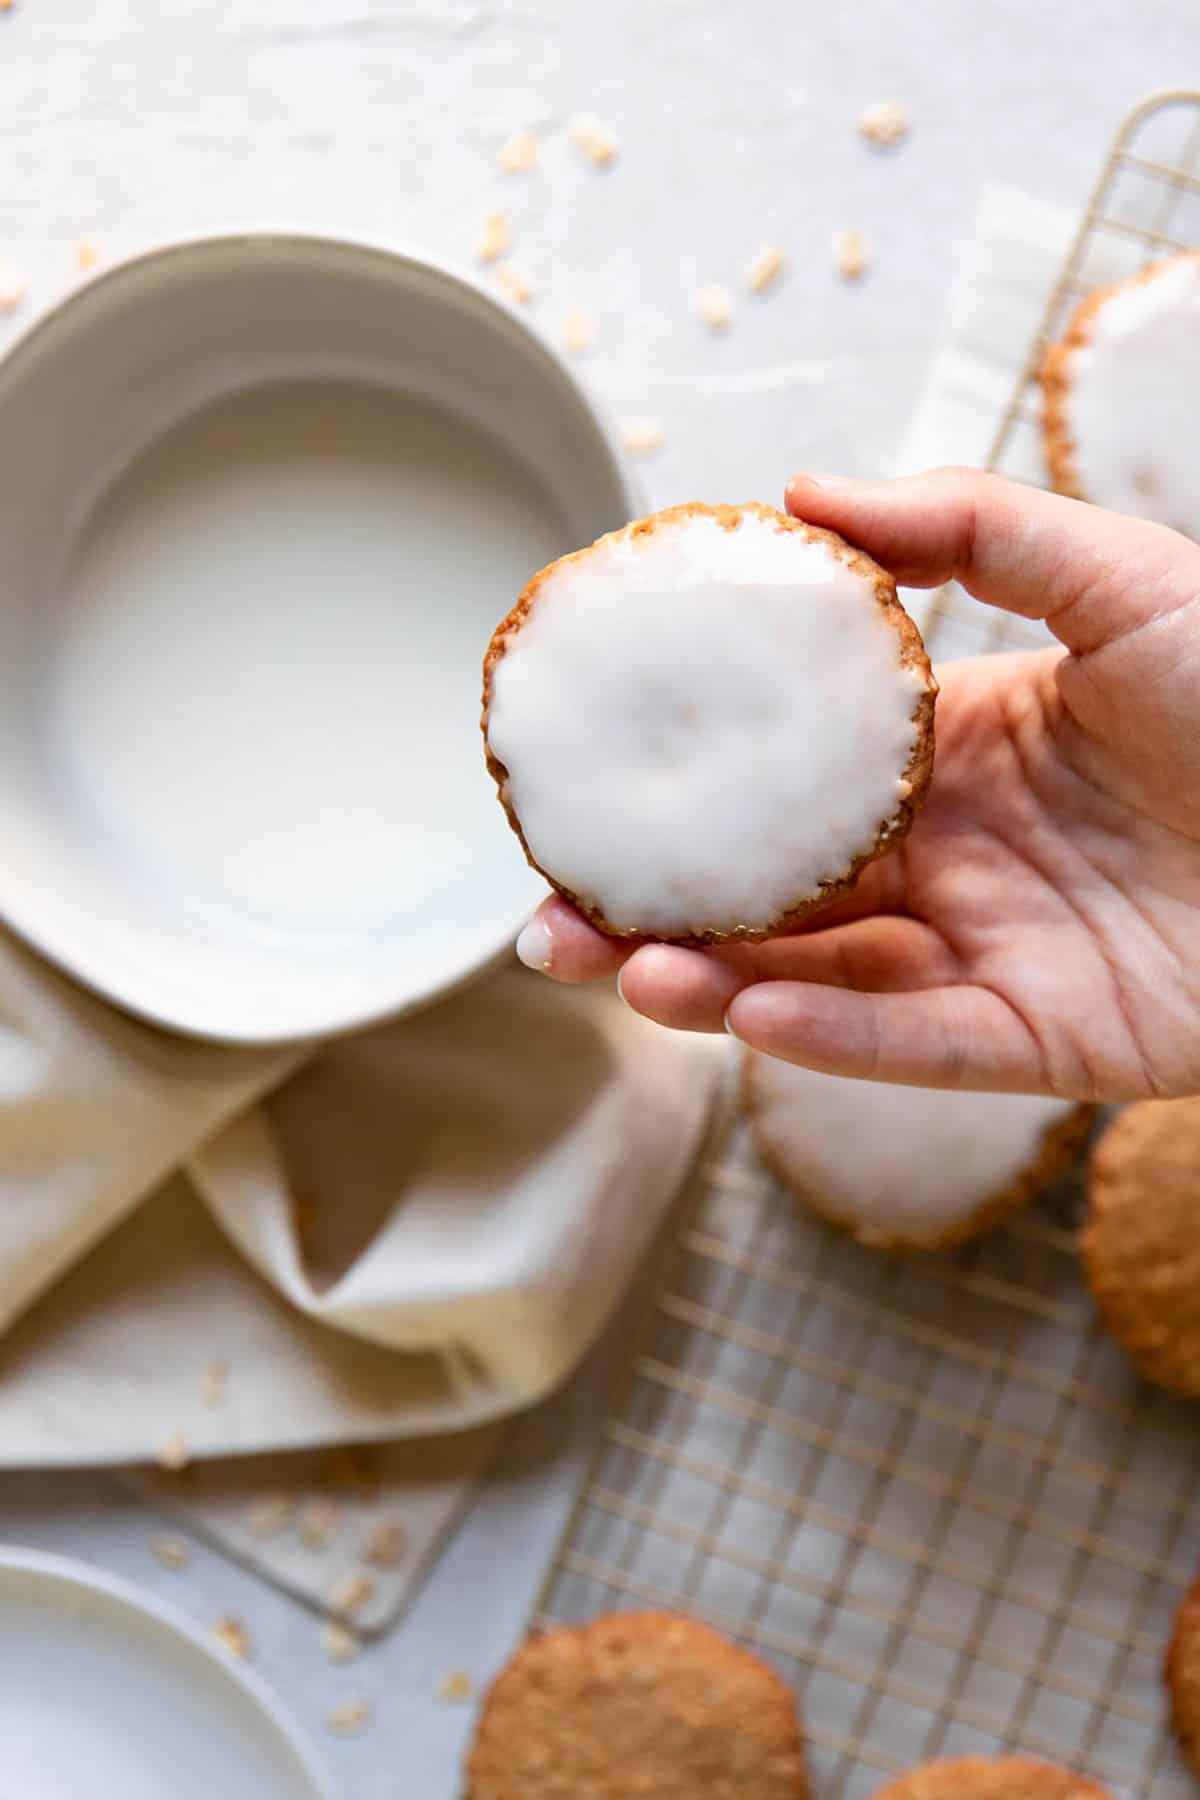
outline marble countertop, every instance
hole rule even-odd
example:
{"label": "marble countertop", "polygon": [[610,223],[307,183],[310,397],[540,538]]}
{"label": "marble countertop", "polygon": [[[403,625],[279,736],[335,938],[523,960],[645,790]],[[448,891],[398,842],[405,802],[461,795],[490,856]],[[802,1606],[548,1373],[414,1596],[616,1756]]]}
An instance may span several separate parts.
{"label": "marble countertop", "polygon": [[[1144,0],[1135,17],[1123,0],[928,0],[917,8],[876,0],[836,8],[793,0],[604,0],[108,0],[19,0],[0,16],[0,259],[31,274],[31,305],[49,300],[72,279],[76,244],[90,237],[106,255],[200,228],[280,222],[402,239],[468,263],[485,213],[500,206],[512,213],[516,259],[538,286],[532,314],[555,337],[572,307],[590,313],[598,335],[579,372],[615,417],[657,419],[666,443],[643,467],[650,500],[774,498],[790,469],[882,470],[898,443],[939,330],[950,273],[984,181],[1001,176],[1066,206],[1081,205],[1120,116],[1148,90],[1200,80],[1193,26],[1179,0]],[[569,1500],[604,1384],[595,1359],[581,1382],[514,1428],[487,1488],[401,1629],[343,1669],[329,1667],[314,1622],[285,1598],[202,1547],[182,1572],[163,1571],[148,1553],[153,1518],[110,1479],[89,1474],[0,1477],[0,1538],[83,1556],[151,1586],[202,1619],[229,1612],[248,1622],[259,1667],[319,1741],[329,1707],[360,1693],[374,1704],[374,1723],[359,1739],[322,1743],[349,1800],[451,1800],[470,1709],[436,1704],[437,1681],[451,1667],[485,1678],[517,1633]],[[863,106],[890,97],[912,112],[912,137],[892,152],[873,149],[853,129]],[[587,110],[615,131],[621,152],[609,170],[591,168],[565,140],[565,121]],[[524,125],[545,136],[541,169],[506,177],[495,166],[499,144]],[[786,250],[790,271],[766,296],[741,293],[746,262],[766,242]],[[873,264],[853,286],[833,273],[831,238],[848,227],[865,233]],[[716,338],[695,317],[696,290],[712,282],[735,289],[733,328]]]}

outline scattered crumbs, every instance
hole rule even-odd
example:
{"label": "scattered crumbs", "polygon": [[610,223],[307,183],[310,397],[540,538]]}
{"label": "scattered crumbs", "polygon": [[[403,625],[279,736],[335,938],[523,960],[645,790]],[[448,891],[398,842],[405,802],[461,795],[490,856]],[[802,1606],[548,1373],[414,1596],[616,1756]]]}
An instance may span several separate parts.
{"label": "scattered crumbs", "polygon": [[892,147],[906,136],[910,128],[910,119],[906,108],[897,101],[887,100],[868,106],[859,117],[858,131],[875,146]]}
{"label": "scattered crumbs", "polygon": [[94,239],[85,237],[79,240],[75,247],[75,257],[77,269],[84,272],[94,269],[101,259],[101,253],[98,245]]}
{"label": "scattered crumbs", "polygon": [[520,173],[527,172],[538,164],[540,153],[540,143],[535,133],[530,130],[522,130],[511,136],[500,148],[497,158],[498,165],[504,173]]}
{"label": "scattered crumbs", "polygon": [[723,331],[729,328],[732,318],[730,293],[727,288],[719,285],[710,285],[700,289],[696,301],[696,310],[701,320],[712,331]]}
{"label": "scattered crumbs", "polygon": [[407,1533],[403,1524],[398,1520],[383,1520],[375,1526],[368,1536],[363,1554],[365,1560],[379,1567],[390,1567],[396,1565],[402,1558],[407,1547]]}
{"label": "scattered crumbs", "polygon": [[188,1466],[191,1460],[191,1452],[189,1443],[183,1432],[175,1431],[161,1444],[157,1453],[157,1461],[160,1467],[167,1471],[177,1472]]}
{"label": "scattered crumbs", "polygon": [[250,1655],[250,1642],[248,1633],[244,1625],[238,1620],[230,1616],[222,1616],[213,1627],[214,1635],[232,1656],[241,1661],[249,1660]]}
{"label": "scattered crumbs", "polygon": [[630,421],[622,428],[622,440],[624,447],[629,454],[639,457],[652,455],[665,444],[665,434],[657,422],[647,417]]}
{"label": "scattered crumbs", "polygon": [[575,309],[568,313],[564,322],[562,340],[564,347],[569,353],[578,354],[584,353],[592,347],[595,336],[595,326],[590,316],[581,310]]}
{"label": "scattered crumbs", "polygon": [[573,143],[590,162],[597,166],[608,166],[616,157],[618,150],[618,141],[612,130],[594,115],[583,113],[575,116],[569,123],[568,130]]}
{"label": "scattered crumbs", "polygon": [[273,1536],[285,1528],[292,1518],[295,1511],[295,1501],[288,1497],[267,1495],[253,1502],[248,1510],[248,1526],[254,1536],[263,1538]]}
{"label": "scattered crumbs", "polygon": [[769,289],[779,278],[786,266],[785,254],[776,246],[767,245],[761,248],[752,259],[747,270],[747,284],[751,292],[762,293]]}
{"label": "scattered crumbs", "polygon": [[359,1641],[355,1634],[339,1621],[331,1620],[325,1623],[322,1629],[321,1640],[323,1650],[329,1661],[340,1664],[350,1661],[359,1651]]}
{"label": "scattered crumbs", "polygon": [[190,1551],[188,1545],[180,1538],[163,1535],[151,1540],[150,1548],[154,1556],[165,1569],[178,1570],[186,1566],[190,1560]]}
{"label": "scattered crumbs", "polygon": [[508,299],[518,304],[526,304],[532,299],[534,292],[533,282],[525,273],[508,263],[500,265],[496,270],[494,277],[495,283]]}
{"label": "scattered crumbs", "polygon": [[481,263],[491,263],[506,255],[512,245],[511,223],[508,214],[503,211],[494,211],[485,217],[476,245],[476,256]]}
{"label": "scattered crumbs", "polygon": [[297,1522],[300,1538],[310,1549],[321,1549],[328,1541],[338,1521],[339,1509],[336,1501],[326,1498],[309,1501],[300,1508]]}
{"label": "scattered crumbs", "polygon": [[202,1386],[202,1392],[205,1405],[211,1408],[221,1405],[226,1395],[228,1376],[228,1364],[218,1360],[210,1363],[205,1370]]}
{"label": "scattered crumbs", "polygon": [[866,239],[859,230],[849,229],[836,233],[833,241],[834,263],[838,274],[846,280],[858,280],[869,267],[870,257]]}
{"label": "scattered crumbs", "polygon": [[337,1614],[352,1615],[358,1612],[370,1602],[375,1592],[375,1584],[369,1576],[362,1574],[350,1574],[339,1581],[329,1593],[329,1606]]}
{"label": "scattered crumbs", "polygon": [[[29,278],[13,266],[0,264],[0,312],[12,312],[25,300],[29,290]],[[3,0],[0,0],[0,10],[4,9]]]}
{"label": "scattered crumbs", "polygon": [[340,1446],[326,1454],[321,1465],[323,1479],[331,1486],[352,1490],[360,1499],[371,1500],[378,1494],[380,1479],[377,1457],[371,1449],[364,1447]]}
{"label": "scattered crumbs", "polygon": [[462,1670],[453,1670],[446,1673],[438,1683],[437,1698],[442,1702],[448,1704],[459,1704],[472,1700],[474,1693],[474,1687],[470,1675]]}
{"label": "scattered crumbs", "polygon": [[327,1716],[327,1723],[330,1730],[340,1735],[350,1735],[362,1730],[369,1723],[371,1715],[368,1701],[361,1699],[345,1701],[332,1710]]}

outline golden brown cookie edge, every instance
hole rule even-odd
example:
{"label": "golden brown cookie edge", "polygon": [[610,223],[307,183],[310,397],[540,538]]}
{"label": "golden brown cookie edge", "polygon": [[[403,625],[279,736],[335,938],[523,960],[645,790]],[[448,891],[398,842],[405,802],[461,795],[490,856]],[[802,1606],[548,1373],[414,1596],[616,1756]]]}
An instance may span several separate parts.
{"label": "golden brown cookie edge", "polygon": [[1095,1782],[1063,1766],[1025,1757],[965,1757],[941,1760],[921,1765],[886,1784],[873,1795],[871,1800],[1032,1800],[1035,1795],[1041,1800],[1113,1800],[1109,1792]]}

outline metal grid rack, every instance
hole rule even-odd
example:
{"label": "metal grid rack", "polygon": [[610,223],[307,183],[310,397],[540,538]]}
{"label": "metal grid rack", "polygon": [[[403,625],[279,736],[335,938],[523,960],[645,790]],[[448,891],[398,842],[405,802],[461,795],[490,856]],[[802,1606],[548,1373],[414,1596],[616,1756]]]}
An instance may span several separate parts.
{"label": "metal grid rack", "polygon": [[[865,1800],[888,1774],[940,1755],[1018,1750],[1073,1765],[1123,1795],[1178,1800],[1196,1794],[1167,1733],[1160,1665],[1175,1603],[1200,1563],[1200,1413],[1138,1382],[1116,1348],[1098,1331],[1073,1251],[1079,1177],[994,1235],[953,1255],[898,1259],[863,1249],[806,1214],[758,1165],[743,1125],[731,1120],[688,1197],[634,1354],[537,1604],[535,1628],[619,1608],[662,1606],[704,1618],[768,1656],[795,1686],[809,1737],[815,1792],[824,1800]],[[1142,105],[1120,130],[995,441],[991,466],[1006,469],[1020,433],[1038,429],[1033,380],[1041,350],[1077,296],[1111,274],[1110,238],[1139,262],[1200,241],[1200,94],[1170,94]],[[947,589],[925,628],[936,650],[939,624],[970,617],[975,603]],[[994,647],[1011,647],[1021,624],[978,609]]]}

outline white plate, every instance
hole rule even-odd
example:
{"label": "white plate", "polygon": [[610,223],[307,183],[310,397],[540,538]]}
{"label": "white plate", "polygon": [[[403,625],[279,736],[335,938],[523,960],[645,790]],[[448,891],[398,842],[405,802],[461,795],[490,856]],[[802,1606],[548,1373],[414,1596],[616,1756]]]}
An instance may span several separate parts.
{"label": "white plate", "polygon": [[77,977],[131,1010],[179,1030],[230,1040],[268,1042],[340,1031],[427,1002],[501,953],[542,891],[507,829],[484,765],[478,726],[481,659],[489,634],[537,566],[626,519],[636,504],[605,431],[564,366],[518,318],[472,283],[420,258],[326,238],[246,234],[166,247],[101,274],[32,328],[0,363],[0,917]]}
{"label": "white plate", "polygon": [[244,1800],[332,1800],[334,1786],[268,1689],[253,1673],[234,1664],[185,1621],[106,1573],[72,1561],[19,1549],[0,1548],[0,1794],[7,1800]]}

